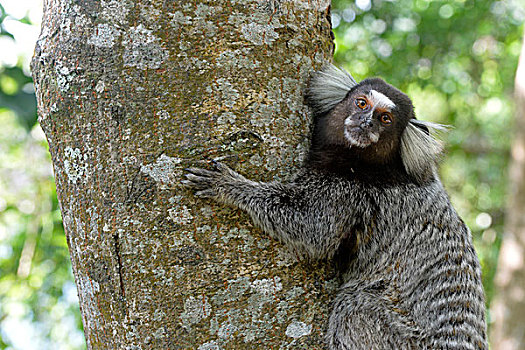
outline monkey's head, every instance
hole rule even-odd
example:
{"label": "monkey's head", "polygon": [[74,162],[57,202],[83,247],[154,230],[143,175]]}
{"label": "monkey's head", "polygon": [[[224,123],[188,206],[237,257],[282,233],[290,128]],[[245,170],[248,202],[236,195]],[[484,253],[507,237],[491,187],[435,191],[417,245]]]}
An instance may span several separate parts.
{"label": "monkey's head", "polygon": [[429,128],[443,128],[436,124],[419,121],[415,118],[413,104],[408,96],[379,78],[366,79],[358,83],[346,72],[331,65],[313,75],[306,95],[307,103],[313,108],[316,120],[315,134],[316,142],[321,142],[326,147],[344,148],[357,155],[364,161],[372,163],[387,163],[400,158],[407,173],[419,181],[423,181],[435,172],[436,160],[442,149],[441,144],[430,135]]}
{"label": "monkey's head", "polygon": [[399,148],[401,136],[409,120],[414,118],[413,106],[409,98],[397,89],[378,78],[364,80],[349,91],[344,99],[333,108],[325,117],[323,128],[325,138],[334,144],[367,151],[370,156],[376,155],[378,159],[386,159],[391,158],[394,152]]}

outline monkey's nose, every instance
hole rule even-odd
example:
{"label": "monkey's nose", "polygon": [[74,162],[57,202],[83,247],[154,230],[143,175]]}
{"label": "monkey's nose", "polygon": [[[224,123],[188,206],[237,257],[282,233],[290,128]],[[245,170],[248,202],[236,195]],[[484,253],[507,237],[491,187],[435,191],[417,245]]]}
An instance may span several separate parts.
{"label": "monkey's nose", "polygon": [[371,126],[372,124],[372,120],[371,115],[365,115],[360,117],[360,125],[362,128],[366,128]]}

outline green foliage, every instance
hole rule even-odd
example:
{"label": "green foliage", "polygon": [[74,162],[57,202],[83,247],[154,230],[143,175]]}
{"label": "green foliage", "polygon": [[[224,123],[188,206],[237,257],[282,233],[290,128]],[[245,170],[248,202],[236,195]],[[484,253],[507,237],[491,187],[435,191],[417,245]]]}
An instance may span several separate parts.
{"label": "green foliage", "polygon": [[[32,87],[32,78],[26,74],[21,67],[16,66],[14,67],[0,67],[0,111],[10,110],[14,112],[20,124],[29,131],[35,125],[37,121],[36,100],[34,91]],[[5,12],[4,8],[0,3],[0,37],[7,37],[15,41],[14,36],[4,28],[4,20],[10,16]],[[18,21],[27,24],[31,24],[27,18],[23,18]]]}
{"label": "green foliage", "polygon": [[49,155],[41,129],[37,127],[29,133],[16,123],[13,114],[9,112],[0,113],[0,162],[2,166],[0,170],[0,349],[8,347],[18,349],[80,349],[84,347],[84,342],[76,290],[73,279],[66,242],[56,195]]}
{"label": "green foliage", "polygon": [[35,124],[37,120],[36,104],[36,100],[34,91],[27,92],[22,89],[26,86],[32,86],[32,79],[26,75],[21,68],[16,66],[0,69],[0,110],[4,109],[8,109],[14,112],[18,121],[26,130],[30,130]]}
{"label": "green foliage", "polygon": [[[12,67],[0,67],[0,174],[0,349],[85,349],[76,289],[73,279],[67,246],[56,195],[49,154],[41,129],[34,126],[37,120],[35,96],[31,76],[19,65]],[[0,4],[0,36],[15,41],[14,36],[4,28],[4,19],[10,18]],[[30,24],[28,18],[21,18],[18,22]]]}
{"label": "green foliage", "polygon": [[3,23],[3,22],[8,15],[7,14],[5,11],[4,7],[0,4],[0,36],[6,36],[11,38],[14,39],[14,36],[6,30],[5,29]]}
{"label": "green foliage", "polygon": [[512,91],[516,67],[521,46],[522,26],[525,16],[523,5],[517,1],[476,1],[472,0],[438,1],[414,0],[380,1],[357,0],[353,2],[338,0],[333,2],[333,21],[336,38],[336,61],[341,64],[358,79],[378,75],[413,97],[418,118],[451,125],[455,127],[443,137],[447,145],[447,153],[440,173],[454,204],[473,232],[475,243],[481,259],[488,302],[493,296],[493,279],[503,227],[509,146],[512,133],[513,109]]}

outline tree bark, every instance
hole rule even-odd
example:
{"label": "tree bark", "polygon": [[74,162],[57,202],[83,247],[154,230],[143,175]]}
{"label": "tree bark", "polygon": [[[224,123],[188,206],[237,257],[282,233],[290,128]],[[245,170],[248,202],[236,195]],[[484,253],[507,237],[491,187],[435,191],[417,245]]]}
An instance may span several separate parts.
{"label": "tree bark", "polygon": [[333,48],[328,1],[302,1],[222,0],[218,1],[128,0],[46,0],[44,6],[44,19],[32,66],[37,91],[39,120],[47,136],[55,173],[57,190],[77,285],[88,349],[247,349],[322,348],[329,302],[337,285],[332,269],[327,265],[298,263],[286,249],[253,227],[244,213],[197,199],[180,185],[182,169],[216,157],[253,179],[266,181],[286,177],[300,165],[308,146],[310,116],[303,102],[303,88],[310,73],[331,59]]}
{"label": "tree bark", "polygon": [[514,141],[512,147],[509,186],[509,193],[505,232],[502,243],[495,282],[497,289],[497,293],[492,306],[493,325],[491,335],[492,350],[512,350],[525,349],[525,215],[525,41],[524,41],[515,80],[516,120]]}

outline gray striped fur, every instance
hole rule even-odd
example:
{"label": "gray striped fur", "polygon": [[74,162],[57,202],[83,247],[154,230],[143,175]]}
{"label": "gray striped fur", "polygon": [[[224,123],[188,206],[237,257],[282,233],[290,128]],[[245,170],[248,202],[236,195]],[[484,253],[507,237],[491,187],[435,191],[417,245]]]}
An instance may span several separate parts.
{"label": "gray striped fur", "polygon": [[451,205],[442,184],[437,180],[422,185],[411,183],[385,188],[363,184],[305,168],[289,183],[272,182],[266,183],[250,181],[220,163],[215,171],[190,169],[185,184],[200,191],[196,194],[245,210],[257,225],[270,235],[284,244],[299,257],[316,260],[332,258],[346,235],[355,233],[358,244],[352,260],[344,275],[345,282],[336,298],[326,333],[329,350],[357,349],[487,349],[481,269],[473,246],[470,232]]}

